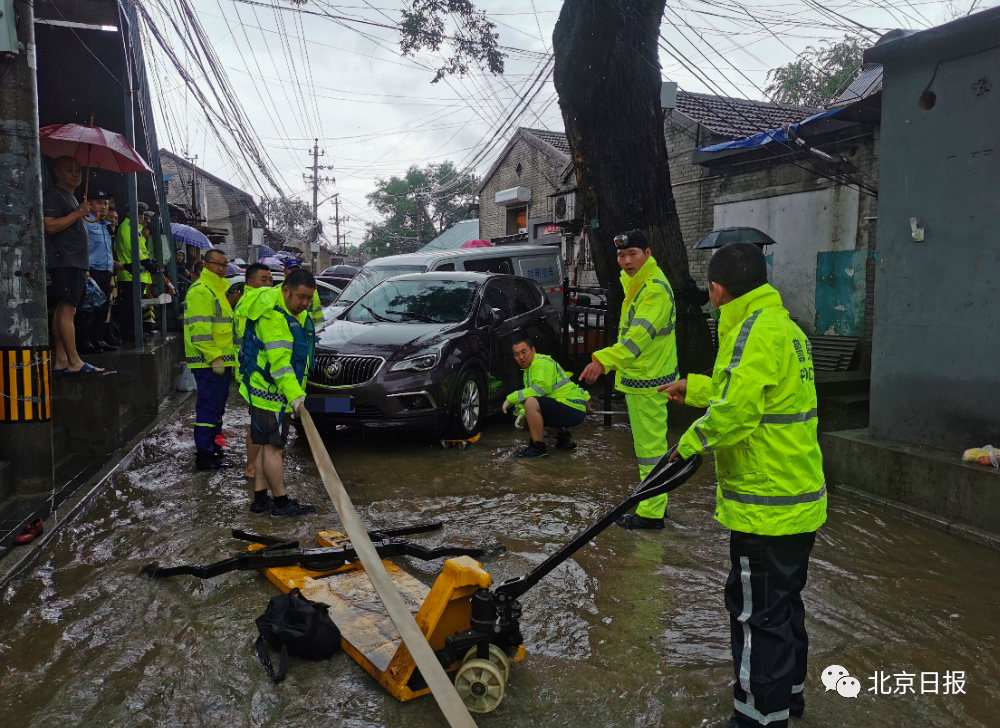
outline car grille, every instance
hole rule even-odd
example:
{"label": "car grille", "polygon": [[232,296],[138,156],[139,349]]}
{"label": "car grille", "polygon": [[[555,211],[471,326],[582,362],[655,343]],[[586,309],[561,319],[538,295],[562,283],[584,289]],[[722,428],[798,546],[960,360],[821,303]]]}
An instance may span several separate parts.
{"label": "car grille", "polygon": [[362,403],[357,405],[354,414],[356,416],[367,418],[384,418],[385,416],[378,406],[371,404],[366,404]]}
{"label": "car grille", "polygon": [[344,386],[361,385],[372,380],[384,361],[381,357],[359,356],[343,356],[321,355],[317,357],[317,366],[310,376],[311,381],[322,386]]}

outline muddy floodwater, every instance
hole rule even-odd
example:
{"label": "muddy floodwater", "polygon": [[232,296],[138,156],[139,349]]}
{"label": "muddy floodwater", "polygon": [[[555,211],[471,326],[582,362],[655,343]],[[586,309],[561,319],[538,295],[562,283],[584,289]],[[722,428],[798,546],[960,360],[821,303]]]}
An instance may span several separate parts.
{"label": "muddy floodwater", "polygon": [[[203,582],[187,576],[155,581],[139,575],[140,566],[155,559],[166,565],[217,560],[246,546],[228,536],[233,527],[312,542],[317,531],[339,526],[302,437],[289,444],[287,474],[291,496],[317,505],[320,513],[300,520],[252,516],[242,469],[195,474],[191,452],[191,401],[176,419],[151,434],[137,459],[0,594],[0,726],[320,726],[416,728],[446,725],[430,696],[399,704],[342,652],[326,663],[292,660],[286,682],[270,684],[253,651],[255,621],[278,590],[256,572],[236,572]],[[523,598],[526,660],[513,665],[505,699],[495,713],[476,717],[479,726],[712,726],[732,712],[729,625],[722,592],[728,568],[728,533],[713,520],[715,476],[710,460],[690,482],[670,496],[668,529],[658,533],[608,530]],[[1000,553],[834,493],[828,521],[819,533],[804,594],[811,644],[805,715],[793,727],[1000,727]],[[482,563],[497,582],[526,572],[635,486],[636,471],[628,428],[589,423],[575,431],[580,447],[573,453],[553,451],[548,460],[523,462],[513,456],[524,437],[504,417],[489,423],[481,440],[466,451],[444,450],[428,439],[375,438],[334,431],[324,437],[353,501],[369,528],[442,520],[444,530],[416,538],[429,545],[505,546]],[[824,689],[820,674],[830,664],[841,665],[862,684],[854,699]],[[238,459],[248,418],[234,396],[226,424]],[[396,562],[429,586],[441,565],[402,557]]]}

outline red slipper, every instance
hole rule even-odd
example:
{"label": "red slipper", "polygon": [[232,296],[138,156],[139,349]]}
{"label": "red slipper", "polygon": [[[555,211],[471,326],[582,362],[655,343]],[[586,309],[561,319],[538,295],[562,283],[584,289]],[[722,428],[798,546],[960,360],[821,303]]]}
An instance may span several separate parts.
{"label": "red slipper", "polygon": [[221,447],[230,447],[230,446],[222,434],[215,436],[215,444]]}
{"label": "red slipper", "polygon": [[44,531],[44,525],[41,518],[36,518],[17,536],[15,537],[13,542],[18,545],[29,543]]}

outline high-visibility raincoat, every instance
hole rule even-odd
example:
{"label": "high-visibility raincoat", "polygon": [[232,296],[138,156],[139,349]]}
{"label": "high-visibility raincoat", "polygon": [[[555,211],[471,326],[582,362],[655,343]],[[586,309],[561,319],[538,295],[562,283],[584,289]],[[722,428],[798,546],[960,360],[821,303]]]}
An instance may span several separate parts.
{"label": "high-visibility raincoat", "polygon": [[324,321],[324,317],[317,287],[314,293],[313,299],[308,310],[308,314],[312,320],[315,327],[319,327]]}
{"label": "high-visibility raincoat", "polygon": [[655,393],[658,387],[673,381],[678,377],[675,333],[676,313],[673,290],[652,255],[632,278],[622,271],[620,279],[626,296],[621,311],[618,343],[594,352],[592,358],[602,364],[607,371],[616,370],[616,387],[619,391],[641,394]]}
{"label": "high-visibility raincoat", "polygon": [[590,394],[579,387],[554,359],[547,355],[536,354],[530,366],[523,371],[524,389],[513,392],[506,397],[507,401],[515,405],[515,412],[519,413],[523,411],[523,404],[529,397],[546,397],[578,410],[586,411],[586,403],[590,398]]}
{"label": "high-visibility raincoat", "polygon": [[[253,300],[264,291],[269,290],[268,288],[254,288],[247,285],[244,289],[244,293],[233,310],[233,343],[234,351],[238,353],[241,347],[246,326],[247,319],[245,314],[249,309]],[[238,383],[239,381],[239,366],[235,374]]]}
{"label": "high-visibility raincoat", "polygon": [[[115,273],[120,281],[132,282],[132,259],[131,218],[127,215],[117,228],[114,240],[114,255],[117,261],[123,265],[124,269]],[[148,251],[145,237],[142,236],[140,230],[139,243],[140,261],[149,259],[151,257]],[[144,268],[141,268],[140,279],[142,283],[152,283],[151,273]]]}
{"label": "high-visibility raincoat", "polygon": [[[625,295],[621,313],[618,343],[593,353],[592,358],[602,364],[607,371],[616,370],[616,388],[625,394],[640,476],[643,480],[668,450],[667,435],[667,396],[657,391],[658,387],[676,380],[678,376],[675,329],[676,313],[673,290],[651,255],[633,278],[622,270],[621,281]],[[666,494],[642,501],[635,512],[644,518],[661,519],[665,514],[667,498]]]}
{"label": "high-visibility raincoat", "polygon": [[295,316],[288,311],[280,287],[262,289],[241,311],[246,320],[240,354],[240,393],[252,406],[276,412],[283,412],[293,400],[305,395],[306,377],[314,364],[315,328],[307,310]]}
{"label": "high-visibility raincoat", "polygon": [[214,359],[221,357],[226,367],[234,367],[236,363],[235,351],[233,347],[233,312],[225,294],[229,286],[228,281],[205,268],[198,280],[190,286],[185,297],[184,336],[186,362],[190,369],[209,367]]}
{"label": "high-visibility raincoat", "polygon": [[684,458],[714,450],[718,480],[716,519],[731,530],[762,535],[787,535],[815,531],[825,522],[827,499],[821,452],[817,441],[817,403],[810,343],[783,306],[779,292],[766,284],[722,306],[718,329],[720,345],[712,377],[692,375],[687,380],[686,404],[709,409],[683,434],[678,452]]}

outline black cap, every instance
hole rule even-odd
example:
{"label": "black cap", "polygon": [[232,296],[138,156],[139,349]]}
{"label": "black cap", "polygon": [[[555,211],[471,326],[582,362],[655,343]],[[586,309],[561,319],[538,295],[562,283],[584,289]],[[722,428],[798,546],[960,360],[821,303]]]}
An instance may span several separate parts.
{"label": "black cap", "polygon": [[650,247],[648,238],[644,231],[638,229],[634,229],[618,235],[614,239],[614,244],[617,249],[621,250],[634,247],[639,249],[644,250]]}
{"label": "black cap", "polygon": [[99,199],[108,200],[112,198],[111,194],[105,191],[98,191],[90,195],[90,200],[101,200]]}

